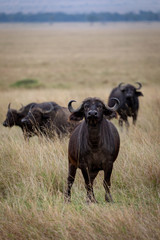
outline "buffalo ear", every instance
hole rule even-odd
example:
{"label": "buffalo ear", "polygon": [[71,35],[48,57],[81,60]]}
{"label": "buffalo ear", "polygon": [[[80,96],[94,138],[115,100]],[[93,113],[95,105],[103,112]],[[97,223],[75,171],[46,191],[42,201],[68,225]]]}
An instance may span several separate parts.
{"label": "buffalo ear", "polygon": [[118,119],[118,113],[116,112],[112,112],[111,114],[106,116],[107,119],[110,120],[114,118]]}
{"label": "buffalo ear", "polygon": [[49,118],[51,114],[49,113],[44,113],[46,112],[42,113],[43,120],[44,119],[45,119]]}
{"label": "buffalo ear", "polygon": [[84,117],[84,112],[82,111],[76,111],[78,112],[74,112],[70,115],[69,119],[73,121],[81,121]]}
{"label": "buffalo ear", "polygon": [[105,107],[103,111],[103,114],[108,117],[115,112],[108,109]]}
{"label": "buffalo ear", "polygon": [[137,97],[142,96],[144,96],[142,92],[137,92],[136,90],[136,95]]}
{"label": "buffalo ear", "polygon": [[124,93],[125,91],[125,87],[124,89],[120,89],[120,91]]}

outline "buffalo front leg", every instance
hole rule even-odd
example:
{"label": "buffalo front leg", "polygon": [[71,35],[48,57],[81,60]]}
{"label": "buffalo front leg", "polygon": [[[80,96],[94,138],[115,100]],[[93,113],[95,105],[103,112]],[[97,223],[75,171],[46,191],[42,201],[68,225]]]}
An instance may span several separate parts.
{"label": "buffalo front leg", "polygon": [[120,116],[119,121],[119,125],[122,129],[123,125],[123,120]]}
{"label": "buffalo front leg", "polygon": [[119,125],[121,128],[122,130],[123,126],[123,121],[124,121],[127,131],[129,127],[129,123],[128,120],[127,115],[122,115],[124,116],[120,116],[119,121]]}
{"label": "buffalo front leg", "polygon": [[103,184],[105,191],[105,200],[108,202],[113,202],[113,200],[110,192],[110,188],[111,184],[110,179],[113,167],[113,163],[112,162],[108,164],[108,167],[107,165],[104,171],[104,179]]}
{"label": "buffalo front leg", "polygon": [[75,165],[69,164],[69,169],[67,183],[67,189],[65,193],[65,200],[68,202],[70,202],[71,198],[71,189],[74,182],[76,173],[77,167],[73,166]]}
{"label": "buffalo front leg", "polygon": [[128,130],[129,129],[129,125],[128,118],[125,122],[126,129]]}
{"label": "buffalo front leg", "polygon": [[136,112],[133,116],[133,125],[135,125],[137,120],[137,114]]}
{"label": "buffalo front leg", "polygon": [[129,127],[129,124],[128,119],[126,114],[123,118],[123,119],[125,123],[126,128],[128,131]]}
{"label": "buffalo front leg", "polygon": [[92,202],[95,203],[97,202],[94,195],[93,186],[93,182],[98,173],[98,171],[93,172],[89,172],[89,169],[86,167],[85,167],[81,169],[83,177],[84,177],[85,182],[85,186],[87,193],[87,201],[88,203]]}

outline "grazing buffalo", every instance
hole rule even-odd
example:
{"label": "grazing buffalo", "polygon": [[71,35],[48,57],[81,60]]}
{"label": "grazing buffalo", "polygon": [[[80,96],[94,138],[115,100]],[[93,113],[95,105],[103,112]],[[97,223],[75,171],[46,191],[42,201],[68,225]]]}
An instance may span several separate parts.
{"label": "grazing buffalo", "polygon": [[3,122],[3,126],[6,127],[18,126],[22,129],[24,136],[25,140],[26,139],[32,135],[30,130],[32,130],[26,126],[26,124],[21,122],[21,121],[28,113],[30,108],[36,105],[36,103],[31,103],[25,106],[23,106],[18,110],[12,109],[10,108],[11,104],[9,102],[7,114],[6,116],[6,120]]}
{"label": "grazing buffalo", "polygon": [[142,86],[142,84],[138,82],[137,81],[138,87],[134,87],[134,86],[129,84],[123,85],[123,83],[120,83],[118,87],[114,88],[110,94],[109,98],[108,103],[109,106],[113,106],[114,102],[113,102],[112,98],[117,98],[120,102],[117,112],[119,115],[120,116],[119,120],[119,124],[122,128],[123,124],[123,120],[124,121],[127,128],[129,127],[128,117],[132,117],[133,119],[133,123],[135,126],[136,122],[138,113],[139,105],[139,101],[138,97],[141,96],[143,96],[142,92],[136,90],[140,90]]}
{"label": "grazing buffalo", "polygon": [[105,197],[106,202],[112,201],[112,199],[109,188],[111,185],[110,179],[114,162],[116,159],[119,151],[120,141],[118,132],[115,127],[111,122],[105,118],[110,115],[115,111],[116,111],[119,105],[119,101],[114,98],[115,104],[113,107],[109,107],[104,104],[100,99],[96,98],[89,98],[84,100],[80,107],[76,110],[73,109],[71,103],[72,105],[73,100],[69,102],[68,107],[71,113],[70,120],[79,121],[84,119],[75,129],[70,137],[68,153],[69,162],[68,185],[67,190],[65,194],[65,199],[70,202],[71,194],[71,188],[75,178],[77,168],[80,168],[85,181],[85,185],[87,192],[87,202],[96,202],[93,190],[93,182],[99,171],[102,170],[104,171],[104,179],[103,184],[106,192]]}
{"label": "grazing buffalo", "polygon": [[56,134],[59,137],[61,137],[68,133],[72,131],[75,125],[75,123],[71,122],[69,122],[69,116],[70,114],[68,109],[64,107],[62,107],[56,103],[54,102],[45,102],[37,104],[30,109],[27,115],[20,122],[24,123],[32,129],[32,133],[35,135],[43,135],[47,137],[53,138]]}

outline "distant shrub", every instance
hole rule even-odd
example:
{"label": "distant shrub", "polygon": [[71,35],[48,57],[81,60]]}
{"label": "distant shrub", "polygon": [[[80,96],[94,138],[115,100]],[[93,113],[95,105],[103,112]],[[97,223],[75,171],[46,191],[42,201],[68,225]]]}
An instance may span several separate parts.
{"label": "distant shrub", "polygon": [[17,81],[11,85],[11,87],[20,88],[37,88],[42,87],[42,83],[41,85],[38,80],[32,79],[25,79]]}

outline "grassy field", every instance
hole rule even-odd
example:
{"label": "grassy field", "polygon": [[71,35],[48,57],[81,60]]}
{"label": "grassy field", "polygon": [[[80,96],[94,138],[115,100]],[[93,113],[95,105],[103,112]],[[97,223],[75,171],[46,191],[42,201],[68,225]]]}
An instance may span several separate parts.
{"label": "grassy field", "polygon": [[[140,81],[143,85],[142,91],[145,96],[140,98],[140,110],[136,127],[131,126],[128,134],[125,129],[121,132],[115,119],[113,122],[119,130],[121,141],[120,153],[114,165],[111,192],[114,200],[113,204],[105,203],[104,199],[103,178],[103,172],[99,173],[94,185],[95,194],[98,204],[86,204],[86,194],[83,178],[79,170],[72,190],[72,202],[68,204],[64,203],[64,191],[66,187],[67,171],[67,156],[68,138],[54,141],[33,137],[28,144],[24,140],[21,130],[15,127],[8,129],[0,125],[0,240],[46,240],[50,239],[59,240],[112,240],[122,239],[151,240],[160,239],[160,126],[160,70],[159,66],[160,60],[160,24],[122,24],[93,25],[74,24],[36,25],[12,25],[4,24],[0,25],[0,114],[0,123],[4,121],[8,105],[11,101],[11,107],[18,108],[30,102],[54,101],[66,107],[69,100],[73,99],[77,100],[76,107],[85,98],[91,96],[99,97],[106,103],[110,90],[120,82],[133,83]],[[39,84],[28,89],[14,84],[23,79],[36,79]]]}

